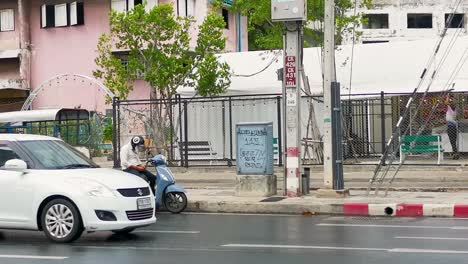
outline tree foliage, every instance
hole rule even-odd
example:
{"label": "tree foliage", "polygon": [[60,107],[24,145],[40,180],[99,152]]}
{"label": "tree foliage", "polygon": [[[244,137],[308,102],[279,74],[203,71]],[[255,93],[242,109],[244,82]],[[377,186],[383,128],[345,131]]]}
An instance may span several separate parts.
{"label": "tree foliage", "polygon": [[[225,38],[223,34],[225,23],[222,17],[214,13],[208,14],[202,24],[196,29],[193,17],[180,17],[174,14],[173,5],[161,4],[148,11],[142,5],[138,5],[133,9],[126,12],[119,13],[112,11],[110,15],[110,32],[102,35],[99,40],[97,47],[98,56],[95,60],[97,68],[93,73],[95,77],[103,80],[104,84],[118,96],[125,99],[133,89],[134,81],[139,80],[145,80],[152,88],[151,98],[160,100],[161,104],[151,109],[150,123],[155,141],[162,145],[166,142],[165,136],[169,123],[171,101],[180,86],[188,86],[193,87],[198,95],[205,96],[213,96],[224,92],[230,84],[230,67],[225,63],[218,62],[216,54],[222,52],[225,47]],[[192,41],[190,32],[198,32],[195,48],[191,46]],[[121,63],[124,57],[126,63]]]}
{"label": "tree foliage", "polygon": [[[282,23],[273,23],[271,20],[271,0],[236,0],[230,9],[232,11],[239,12],[244,16],[248,16],[249,46],[249,50],[263,50],[280,49],[283,44],[283,38],[284,28]],[[321,46],[323,42],[323,24],[324,18],[325,0],[307,0],[307,25],[304,29],[304,44],[306,47],[317,46]],[[358,24],[362,22],[362,16],[353,12],[355,4],[355,0],[335,0],[336,34],[336,43],[340,44],[343,40]],[[372,0],[359,0],[358,5],[370,7]],[[223,4],[224,0],[216,0],[212,3],[218,7]]]}
{"label": "tree foliage", "polygon": [[[147,12],[143,5],[138,5],[133,9],[127,12],[119,13],[112,11],[110,18],[110,33],[101,35],[97,48],[98,56],[95,60],[98,67],[94,72],[94,76],[104,80],[104,84],[121,98],[126,98],[132,89],[134,80],[141,79],[149,83],[161,98],[170,98],[176,93],[176,89],[182,85],[190,85],[202,96],[214,95],[224,92],[230,83],[229,66],[216,60],[216,54],[222,52],[225,47],[225,39],[223,35],[224,21],[222,17],[214,13],[210,13],[199,28],[196,47],[190,48],[190,31],[195,25],[192,17],[179,17],[174,14],[172,5],[162,4]],[[127,65],[122,64],[122,59],[115,50],[125,50]]]}

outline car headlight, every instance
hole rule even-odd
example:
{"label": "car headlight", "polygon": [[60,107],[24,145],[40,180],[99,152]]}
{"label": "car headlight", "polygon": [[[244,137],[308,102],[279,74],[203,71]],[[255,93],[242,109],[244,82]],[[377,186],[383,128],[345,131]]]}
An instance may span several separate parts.
{"label": "car headlight", "polygon": [[79,186],[84,193],[90,196],[97,197],[115,197],[115,196],[111,190],[102,184],[98,182],[92,180],[80,179],[74,178],[76,179],[69,179],[70,183],[76,185],[74,186]]}

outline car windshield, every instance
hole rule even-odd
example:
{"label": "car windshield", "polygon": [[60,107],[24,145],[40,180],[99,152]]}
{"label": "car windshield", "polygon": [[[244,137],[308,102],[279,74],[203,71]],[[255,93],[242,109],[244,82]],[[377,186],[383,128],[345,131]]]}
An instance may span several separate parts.
{"label": "car windshield", "polygon": [[35,141],[23,141],[19,142],[40,164],[42,168],[49,169],[69,169],[92,168],[97,168],[98,166],[79,152],[72,147],[61,141],[55,140],[39,140]]}

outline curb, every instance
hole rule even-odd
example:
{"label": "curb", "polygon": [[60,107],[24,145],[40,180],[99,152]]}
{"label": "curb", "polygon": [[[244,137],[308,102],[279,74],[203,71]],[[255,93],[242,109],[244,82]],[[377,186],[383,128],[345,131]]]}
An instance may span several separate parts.
{"label": "curb", "polygon": [[343,215],[348,216],[384,216],[407,217],[468,217],[468,205],[434,204],[409,204],[405,203],[397,204],[376,204],[354,203],[345,203],[343,206]]}
{"label": "curb", "polygon": [[238,201],[221,201],[191,200],[189,198],[189,203],[186,212],[209,213],[227,213],[250,214],[281,214],[304,215],[328,215],[357,216],[370,217],[374,216],[389,217],[434,217],[457,218],[468,218],[468,205],[456,204],[422,204],[400,203],[379,204],[359,203],[270,203]]}

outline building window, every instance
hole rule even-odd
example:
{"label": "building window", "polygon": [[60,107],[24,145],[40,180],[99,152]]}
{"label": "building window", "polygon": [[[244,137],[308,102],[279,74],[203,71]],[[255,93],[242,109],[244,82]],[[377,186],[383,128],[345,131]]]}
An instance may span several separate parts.
{"label": "building window", "polygon": [[83,25],[84,23],[84,6],[82,2],[74,2],[70,4],[70,25],[72,26],[79,25]]}
{"label": "building window", "polygon": [[128,68],[129,62],[128,56],[128,52],[115,52],[113,53],[116,58],[120,60],[120,62],[123,67],[125,71],[131,74],[138,80],[143,80],[145,77],[146,72],[137,69],[135,72],[130,72],[130,69]]}
{"label": "building window", "polygon": [[363,16],[366,20],[365,24],[364,22],[363,24],[363,28],[366,29],[388,29],[389,27],[389,15],[387,14],[367,14]]}
{"label": "building window", "polygon": [[[464,28],[465,20],[465,15],[463,14],[454,14],[452,18],[452,19],[448,25],[448,28]],[[450,17],[453,14],[445,14],[445,24],[444,22],[445,26],[449,21],[448,21]]]}
{"label": "building window", "polygon": [[407,17],[407,27],[410,28],[431,28],[433,27],[432,14],[408,14]]}
{"label": "building window", "polygon": [[84,3],[75,1],[76,2],[58,4],[54,5],[41,5],[41,28],[58,27],[63,27],[79,25],[84,25]]}
{"label": "building window", "polygon": [[228,29],[229,29],[230,25],[229,24],[229,12],[228,10],[223,8],[222,10],[222,14],[225,24],[225,28]]}
{"label": "building window", "polygon": [[67,4],[58,4],[60,5],[55,5],[55,11],[54,9],[55,15],[55,27],[63,27],[68,26],[68,19]]}
{"label": "building window", "polygon": [[41,27],[43,28],[54,27],[55,25],[55,7],[52,5],[42,5],[41,8]]}
{"label": "building window", "polygon": [[15,29],[14,14],[14,10],[12,9],[3,9],[5,10],[0,10],[0,30],[1,32],[10,31],[14,31]]}
{"label": "building window", "polygon": [[[136,6],[140,4],[144,4],[145,1],[141,0],[112,0],[111,3],[112,10],[116,11],[117,12],[126,12],[133,9]],[[146,11],[150,11],[153,7],[157,5],[157,0],[148,0],[145,7]]]}

